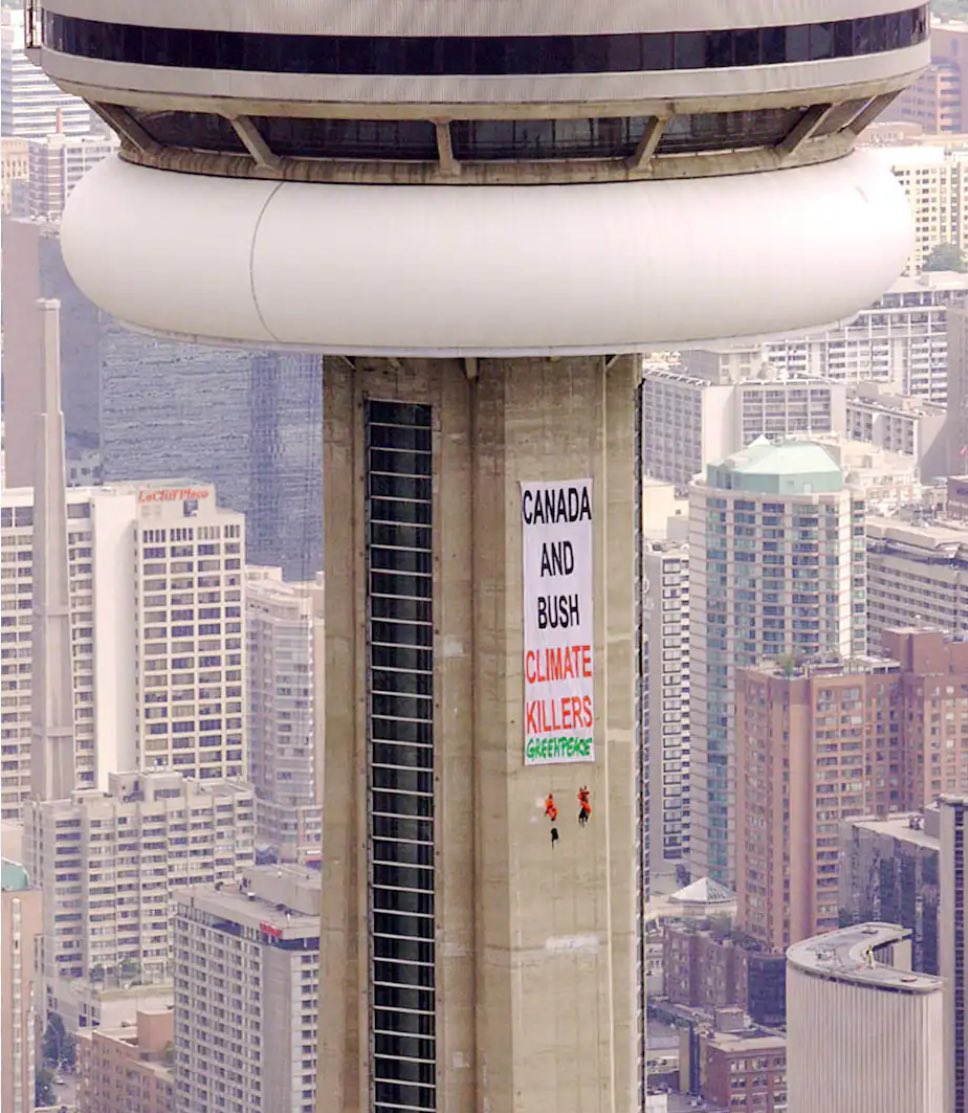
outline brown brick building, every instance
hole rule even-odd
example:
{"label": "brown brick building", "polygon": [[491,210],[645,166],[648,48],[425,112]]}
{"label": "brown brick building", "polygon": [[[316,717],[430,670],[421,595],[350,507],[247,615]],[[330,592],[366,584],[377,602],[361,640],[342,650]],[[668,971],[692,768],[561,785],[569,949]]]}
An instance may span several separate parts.
{"label": "brown brick building", "polygon": [[783,956],[764,953],[761,944],[735,933],[725,935],[720,931],[684,922],[666,922],[663,934],[663,962],[664,992],[671,1003],[695,1008],[712,1009],[740,1007],[759,1024],[782,1024],[785,1016],[785,964]]}
{"label": "brown brick building", "polygon": [[903,93],[885,114],[886,118],[919,124],[929,134],[968,132],[968,24],[956,21],[941,21],[936,18],[932,20],[931,41],[931,65],[924,71],[916,82]]}
{"label": "brown brick building", "polygon": [[846,819],[922,808],[943,792],[968,791],[968,643],[953,640],[936,630],[894,629],[883,633],[883,643],[891,659],[866,658],[849,662],[770,663],[738,672],[736,697],[737,777],[737,922],[742,929],[773,952],[782,953],[790,944],[839,926],[839,824]]}
{"label": "brown brick building", "polygon": [[750,1025],[740,1009],[719,1009],[712,1025],[691,1025],[680,1033],[679,1074],[679,1090],[702,1096],[708,1108],[727,1110],[731,1113],[783,1113],[786,1109],[786,1041],[781,1032]]}
{"label": "brown brick building", "polygon": [[665,994],[672,1003],[694,1007],[717,1008],[745,1004],[747,993],[746,955],[733,940],[716,935],[710,930],[698,930],[691,926],[667,923],[663,935],[663,965]]}
{"label": "brown brick building", "polygon": [[893,696],[897,687],[897,666],[891,662],[870,660],[850,665],[834,664],[785,669],[779,662],[742,670],[738,676],[736,706],[737,768],[737,879],[738,921],[742,928],[773,951],[782,952],[790,943],[838,926],[839,821],[853,816],[885,812],[900,805],[899,722]]}
{"label": "brown brick building", "polygon": [[136,1026],[127,1028],[82,1030],[78,1033],[77,1048],[78,1074],[77,1113],[171,1113],[174,1107],[174,1084],[169,1062],[173,1037],[174,1012],[169,1009],[138,1012]]}
{"label": "brown brick building", "polygon": [[936,630],[897,629],[883,632],[884,651],[901,664],[900,689],[902,712],[901,784],[902,810],[922,808],[944,793],[968,791],[968,642],[952,640]]}
{"label": "brown brick building", "polygon": [[782,1036],[755,1029],[748,1032],[714,1032],[700,1038],[703,1067],[702,1095],[706,1100],[734,1113],[780,1113],[787,1109],[786,1082],[786,1042]]}

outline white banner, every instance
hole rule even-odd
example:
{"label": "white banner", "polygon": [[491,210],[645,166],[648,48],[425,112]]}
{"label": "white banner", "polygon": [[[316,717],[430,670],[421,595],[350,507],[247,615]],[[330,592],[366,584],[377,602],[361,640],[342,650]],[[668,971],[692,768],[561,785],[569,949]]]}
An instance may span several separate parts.
{"label": "white banner", "polygon": [[591,479],[546,483],[522,484],[522,514],[524,587],[525,765],[594,761],[593,716],[594,668],[593,664],[592,485]]}

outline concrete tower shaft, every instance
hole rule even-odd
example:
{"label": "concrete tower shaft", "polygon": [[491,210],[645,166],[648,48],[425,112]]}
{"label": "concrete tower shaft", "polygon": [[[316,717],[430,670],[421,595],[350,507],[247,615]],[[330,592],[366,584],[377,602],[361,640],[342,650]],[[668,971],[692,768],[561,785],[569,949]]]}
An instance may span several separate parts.
{"label": "concrete tower shaft", "polygon": [[620,1113],[641,1106],[644,1092],[643,767],[638,708],[635,405],[640,350],[802,326],[839,318],[874,300],[901,270],[911,242],[905,200],[887,169],[852,150],[857,133],[928,63],[927,8],[904,0],[813,0],[807,22],[802,0],[689,0],[676,6],[481,0],[303,0],[225,5],[221,0],[50,0],[34,22],[38,60],[63,87],[86,98],[123,138],[119,158],[102,163],[74,192],[62,222],[65,259],[80,288],[123,321],[163,334],[324,352],[327,622],[320,1109]]}
{"label": "concrete tower shaft", "polygon": [[[636,766],[633,404],[637,359],[584,357],[555,360],[480,360],[469,375],[457,360],[326,360],[324,376],[327,571],[327,682],[324,823],[324,911],[321,1071],[333,1109],[364,1110],[372,1086],[379,1110],[398,1093],[421,1109],[624,1109],[634,1107],[638,1087]],[[591,478],[593,590],[587,599],[594,712],[594,762],[523,764],[529,727],[525,700],[521,483]],[[591,789],[592,820],[578,825],[578,788]],[[544,813],[549,792],[561,808],[556,822]],[[401,1018],[385,1007],[400,998],[411,1011]],[[392,886],[409,887],[403,916]],[[421,444],[419,457],[402,446]]]}

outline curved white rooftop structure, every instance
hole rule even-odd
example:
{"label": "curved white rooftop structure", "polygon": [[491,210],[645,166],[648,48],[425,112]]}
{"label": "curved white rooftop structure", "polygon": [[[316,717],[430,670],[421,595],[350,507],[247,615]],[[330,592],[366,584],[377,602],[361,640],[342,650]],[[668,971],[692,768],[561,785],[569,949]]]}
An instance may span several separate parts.
{"label": "curved white rooftop structure", "polygon": [[879,961],[875,956],[878,952],[904,942],[911,935],[907,929],[891,923],[869,922],[812,937],[789,947],[787,951],[787,964],[799,973],[833,982],[840,982],[876,991],[913,994],[938,993],[942,981],[936,976],[919,973]]}
{"label": "curved white rooftop structure", "polygon": [[132,325],[171,335],[348,353],[503,355],[637,351],[719,337],[762,334],[840,318],[875,299],[901,270],[910,246],[907,210],[899,187],[883,161],[852,149],[857,134],[928,63],[927,10],[906,0],[819,0],[808,9],[793,0],[696,1],[646,13],[617,1],[558,5],[528,0],[513,5],[487,0],[233,4],[196,0],[156,5],[143,0],[49,0],[34,31],[42,66],[66,89],[85,97],[122,136],[121,157],[98,168],[73,196],[63,222],[65,253],[71,273],[90,298]]}
{"label": "curved white rooftop structure", "polygon": [[787,1080],[789,1113],[814,1113],[818,1110],[848,1110],[852,1113],[936,1113],[944,1108],[943,979],[904,968],[910,964],[910,931],[898,925],[873,921],[837,930],[796,943],[787,950]]}

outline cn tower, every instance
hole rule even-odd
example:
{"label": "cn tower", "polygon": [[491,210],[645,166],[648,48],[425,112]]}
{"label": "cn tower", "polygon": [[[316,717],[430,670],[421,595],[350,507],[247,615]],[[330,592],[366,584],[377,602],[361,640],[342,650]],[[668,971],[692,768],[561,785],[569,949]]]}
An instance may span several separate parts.
{"label": "cn tower", "polygon": [[[640,729],[637,574],[636,398],[641,352],[721,337],[756,335],[832,321],[874,301],[901,271],[911,244],[907,203],[887,169],[854,147],[856,136],[929,63],[928,7],[899,0],[689,0],[668,4],[561,0],[48,0],[33,17],[36,57],[55,82],[86,99],[122,138],[120,154],[95,168],[74,191],[61,227],[65,260],[80,289],[120,320],[164,336],[322,353],[325,410],[326,676],[323,905],[318,1110],[358,1113],[628,1113],[641,1107],[645,1084],[641,818],[645,788]],[[726,839],[727,755],[712,749],[695,788],[709,800],[705,842]]]}

